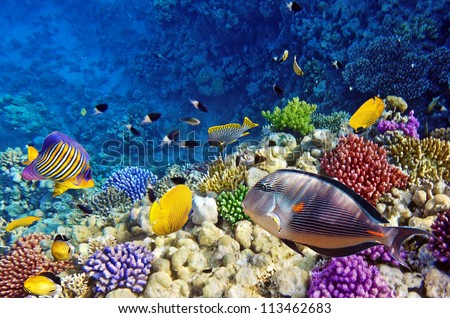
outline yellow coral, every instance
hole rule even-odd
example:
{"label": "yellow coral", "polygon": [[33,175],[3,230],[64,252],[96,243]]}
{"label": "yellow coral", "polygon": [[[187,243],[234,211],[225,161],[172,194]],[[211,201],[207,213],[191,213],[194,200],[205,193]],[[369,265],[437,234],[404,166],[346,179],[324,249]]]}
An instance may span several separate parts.
{"label": "yellow coral", "polygon": [[403,136],[396,134],[389,148],[390,155],[394,159],[395,163],[400,165],[402,168],[407,170],[409,174],[408,184],[418,184],[421,179],[427,179],[431,181],[437,181],[441,179],[448,182],[450,178],[450,142],[430,137],[420,140],[407,136]]}
{"label": "yellow coral", "polygon": [[244,182],[247,176],[248,172],[246,166],[242,165],[236,166],[233,161],[228,161],[224,162],[221,157],[219,158],[209,166],[208,175],[204,178],[200,184],[199,189],[201,192],[205,193],[213,191],[213,192],[220,193],[225,190],[234,191],[236,190],[238,186]]}

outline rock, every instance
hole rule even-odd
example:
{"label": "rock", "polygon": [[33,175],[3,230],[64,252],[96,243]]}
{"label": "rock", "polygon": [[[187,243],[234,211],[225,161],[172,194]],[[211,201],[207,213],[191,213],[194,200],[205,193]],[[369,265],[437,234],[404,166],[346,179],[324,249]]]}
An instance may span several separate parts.
{"label": "rock", "polygon": [[412,198],[413,201],[416,205],[421,206],[426,202],[427,198],[426,192],[423,190],[416,190]]}
{"label": "rock", "polygon": [[192,219],[191,219],[194,224],[201,225],[205,221],[207,221],[215,224],[218,220],[218,212],[216,202],[213,198],[206,197],[202,197],[194,194],[192,205],[193,210]]}
{"label": "rock", "polygon": [[203,246],[213,246],[222,235],[222,231],[218,228],[212,223],[207,221],[203,222],[202,226],[198,234],[198,242]]}
{"label": "rock", "polygon": [[171,261],[171,265],[172,269],[176,272],[187,262],[189,254],[192,253],[185,247],[183,247],[179,249],[172,255]]}
{"label": "rock", "polygon": [[424,209],[424,214],[425,216],[434,215],[445,210],[450,209],[450,197],[444,194],[437,194],[431,199],[426,202]]}
{"label": "rock", "polygon": [[309,276],[307,272],[296,267],[289,267],[276,272],[271,279],[272,285],[270,289],[272,296],[280,296],[301,297],[305,297],[309,278]]}
{"label": "rock", "polygon": [[436,298],[450,298],[450,277],[444,273],[433,267],[426,275],[424,284],[426,292],[427,297]]}
{"label": "rock", "polygon": [[163,272],[170,273],[170,261],[166,259],[162,258],[156,258],[152,263],[152,270],[155,272]]}
{"label": "rock", "polygon": [[176,243],[176,245],[178,248],[185,247],[191,251],[199,251],[199,247],[197,243],[192,239],[188,238],[181,238],[183,239],[179,239]]}
{"label": "rock", "polygon": [[73,226],[72,239],[75,244],[86,243],[87,243],[89,238],[92,237],[92,234],[86,226],[80,225],[75,225]]}
{"label": "rock", "polygon": [[253,270],[249,267],[240,267],[235,276],[236,283],[242,286],[243,287],[250,287],[255,285],[258,283],[258,279]]}
{"label": "rock", "polygon": [[211,277],[207,279],[207,280],[204,287],[203,288],[203,297],[210,298],[219,298],[223,296],[224,290],[225,285],[223,281],[219,281],[216,277]]}
{"label": "rock", "polygon": [[274,157],[269,160],[268,159],[265,165],[265,169],[270,173],[271,173],[277,170],[286,168],[287,167],[287,163],[285,159],[282,157]]}
{"label": "rock", "polygon": [[251,296],[247,290],[241,286],[239,285],[232,285],[226,289],[225,294],[224,296],[227,298],[246,298],[251,297]]}
{"label": "rock", "polygon": [[144,297],[166,297],[164,296],[168,294],[168,291],[167,291],[170,287],[172,283],[172,279],[169,274],[168,274],[164,272],[156,272],[150,276],[149,280],[144,291]]}
{"label": "rock", "polygon": [[387,108],[393,110],[397,110],[401,112],[405,111],[408,107],[408,106],[405,100],[401,97],[394,96],[392,95],[388,95],[386,98],[386,103]]}
{"label": "rock", "polygon": [[188,267],[193,271],[198,271],[198,272],[202,271],[206,268],[207,264],[207,261],[205,257],[202,253],[198,252],[194,252],[190,254],[188,258]]}
{"label": "rock", "polygon": [[253,226],[251,222],[247,220],[243,220],[236,223],[235,234],[235,238],[238,243],[244,248],[249,248],[251,247],[252,239]]}
{"label": "rock", "polygon": [[434,221],[436,218],[436,216],[428,216],[430,217],[423,218],[415,217],[411,217],[408,222],[408,226],[421,229],[426,231],[431,232],[431,226]]}
{"label": "rock", "polygon": [[104,297],[108,298],[137,298],[137,295],[133,293],[130,289],[126,288],[119,288],[121,289],[117,289],[110,292]]}
{"label": "rock", "polygon": [[251,167],[248,171],[247,180],[247,184],[249,188],[253,187],[258,181],[269,174],[268,172],[255,167]]}

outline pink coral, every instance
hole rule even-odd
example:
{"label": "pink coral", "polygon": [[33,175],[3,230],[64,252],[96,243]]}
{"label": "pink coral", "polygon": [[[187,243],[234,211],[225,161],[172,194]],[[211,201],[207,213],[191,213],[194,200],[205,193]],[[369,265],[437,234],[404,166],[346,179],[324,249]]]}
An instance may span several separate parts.
{"label": "pink coral", "polygon": [[373,205],[375,205],[379,197],[383,194],[391,190],[393,187],[402,188],[406,186],[407,176],[396,167],[388,163],[386,155],[386,150],[373,142],[353,134],[346,136],[342,136],[337,146],[332,150],[324,155],[321,166],[328,175],[336,178],[341,182],[350,187]]}
{"label": "pink coral", "polygon": [[50,235],[40,234],[31,234],[17,240],[12,246],[8,254],[0,257],[0,297],[5,298],[25,297],[27,295],[23,290],[23,285],[26,279],[43,271],[49,271],[56,274],[73,267],[70,261],[53,261],[43,254],[40,244],[42,240],[52,239]]}

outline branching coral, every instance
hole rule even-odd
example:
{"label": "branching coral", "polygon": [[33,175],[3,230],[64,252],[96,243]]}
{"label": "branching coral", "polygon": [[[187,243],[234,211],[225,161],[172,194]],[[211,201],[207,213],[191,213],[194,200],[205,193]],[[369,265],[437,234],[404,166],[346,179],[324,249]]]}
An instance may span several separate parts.
{"label": "branching coral", "polygon": [[37,234],[31,234],[18,240],[12,245],[8,254],[4,256],[0,256],[0,297],[8,298],[21,297],[27,296],[23,289],[23,285],[26,279],[43,271],[50,271],[56,274],[73,267],[70,261],[52,261],[44,254],[40,245],[41,241],[51,239],[51,235]]}
{"label": "branching coral", "polygon": [[237,222],[245,219],[250,220],[249,216],[243,212],[241,204],[245,196],[248,191],[248,187],[244,185],[239,185],[235,192],[225,191],[220,194],[217,198],[217,202],[218,210],[222,218],[234,225]]}
{"label": "branching coral", "polygon": [[414,138],[419,139],[419,135],[417,131],[420,125],[419,121],[414,116],[414,111],[412,110],[408,113],[408,118],[406,123],[394,121],[395,120],[380,120],[377,125],[377,130],[381,133],[388,131],[397,131],[395,130],[402,131],[406,135]]}
{"label": "branching coral", "polygon": [[5,168],[8,169],[12,167],[21,163],[21,156],[23,155],[21,149],[19,148],[11,149],[13,148],[7,148],[5,152],[1,153],[0,160],[0,166]]}
{"label": "branching coral", "polygon": [[88,278],[85,273],[75,273],[61,278],[61,284],[63,287],[63,292],[57,297],[62,298],[86,298],[90,296],[91,290],[88,284]]}
{"label": "branching coral", "polygon": [[173,185],[171,178],[177,177],[185,180],[185,184],[193,191],[197,191],[199,186],[200,181],[204,178],[205,174],[197,170],[197,166],[193,164],[189,164],[181,166],[174,164],[169,167],[166,170],[163,177],[156,182],[153,187],[152,187],[157,197],[162,197]]}
{"label": "branching coral", "polygon": [[90,208],[93,212],[102,216],[107,217],[115,213],[123,213],[128,211],[131,209],[132,205],[131,199],[129,197],[125,192],[114,187],[109,187],[95,194],[94,194],[89,197],[80,199],[77,203],[79,203],[84,206]]}
{"label": "branching coral", "polygon": [[341,258],[333,258],[324,266],[315,268],[311,273],[311,277],[310,286],[307,293],[309,297],[314,298],[389,298],[394,296],[392,290],[386,283],[380,274],[378,268],[374,265],[369,265],[362,256],[353,255]]}
{"label": "branching coral", "polygon": [[135,293],[141,293],[146,285],[148,277],[150,273],[151,263],[153,259],[153,255],[147,248],[129,242],[111,247],[108,246],[103,249],[96,252],[88,258],[83,268],[86,273],[95,280],[95,284],[93,288],[96,296],[100,296],[118,288],[128,288]]}
{"label": "branching coral", "polygon": [[432,181],[437,181],[442,178],[445,182],[450,180],[450,142],[430,137],[420,140],[407,136],[395,135],[392,143],[389,149],[389,154],[393,159],[395,164],[399,165],[409,173],[408,183],[413,184],[418,184],[421,179],[426,179]]}
{"label": "branching coral", "polygon": [[338,144],[334,149],[323,156],[321,166],[329,176],[337,178],[341,182],[350,187],[372,204],[375,205],[379,197],[394,187],[400,188],[406,186],[407,176],[394,166],[390,165],[387,160],[386,154],[386,150],[371,141],[363,140],[365,138],[352,134],[348,136],[342,136]]}
{"label": "branching coral", "polygon": [[349,121],[350,117],[349,113],[342,111],[334,112],[329,115],[325,115],[320,113],[313,113],[311,116],[312,123],[317,130],[317,128],[329,130],[336,134],[341,130],[343,126]]}
{"label": "branching coral", "polygon": [[281,110],[277,105],[273,112],[267,111],[262,111],[262,116],[266,118],[272,125],[272,129],[279,131],[289,130],[293,132],[305,135],[314,130],[314,126],[311,122],[311,115],[316,109],[316,104],[309,104],[304,101],[299,101],[299,97],[295,97],[287,103],[287,105]]}
{"label": "branching coral", "polygon": [[433,255],[441,262],[446,263],[450,263],[450,210],[446,210],[446,211],[442,213],[438,213],[436,220],[433,223],[431,227],[434,237],[430,237],[428,245],[428,249],[433,252]]}
{"label": "branching coral", "polygon": [[229,190],[233,191],[237,189],[239,185],[244,183],[247,177],[248,173],[246,166],[242,165],[236,166],[232,161],[228,161],[224,162],[221,158],[217,158],[209,167],[208,174],[202,181],[199,186],[199,190],[204,193],[211,192],[221,193],[223,191]]}
{"label": "branching coral", "polygon": [[448,128],[437,128],[430,133],[430,136],[434,138],[439,139],[446,141],[450,141],[450,127],[446,127]]}
{"label": "branching coral", "polygon": [[107,189],[109,187],[114,187],[125,192],[129,197],[133,203],[140,200],[144,197],[147,192],[147,188],[149,184],[151,185],[157,182],[157,177],[153,173],[148,170],[136,167],[128,167],[112,173],[103,186],[103,189]]}

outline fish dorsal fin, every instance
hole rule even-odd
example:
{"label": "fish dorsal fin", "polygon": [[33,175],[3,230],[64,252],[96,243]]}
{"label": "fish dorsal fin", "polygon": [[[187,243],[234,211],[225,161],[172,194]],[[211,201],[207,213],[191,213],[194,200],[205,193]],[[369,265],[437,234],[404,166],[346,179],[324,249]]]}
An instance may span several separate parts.
{"label": "fish dorsal fin", "polygon": [[245,117],[243,123],[242,127],[245,127],[247,129],[253,128],[259,126],[259,124],[254,123],[247,117]]}
{"label": "fish dorsal fin", "polygon": [[314,251],[322,255],[328,256],[331,257],[342,257],[352,255],[362,251],[368,248],[378,245],[382,244],[381,243],[375,242],[365,242],[360,244],[343,248],[332,249],[322,248],[310,245],[305,245],[312,249]]}
{"label": "fish dorsal fin", "polygon": [[54,241],[69,241],[69,238],[65,235],[61,234],[57,234],[55,237]]}
{"label": "fish dorsal fin", "polygon": [[162,235],[166,234],[165,228],[164,225],[164,219],[167,217],[161,207],[160,202],[156,201],[152,204],[149,215],[150,224],[152,227],[153,232],[157,234],[158,235]]}
{"label": "fish dorsal fin", "polygon": [[54,131],[45,138],[41,151],[42,152],[43,152],[47,149],[53,145],[58,143],[59,142],[63,142],[77,148],[86,159],[88,162],[90,158],[89,155],[82,145],[77,142],[77,141],[66,135],[65,134],[58,131]]}
{"label": "fish dorsal fin", "polygon": [[277,171],[284,171],[304,174],[327,182],[333,185],[338,188],[344,192],[348,195],[366,211],[373,220],[379,223],[389,223],[389,221],[384,218],[375,208],[356,192],[352,189],[339,181],[329,177],[315,174],[313,173],[298,170],[288,169],[281,169]]}
{"label": "fish dorsal fin", "polygon": [[50,272],[42,272],[37,275],[39,276],[43,276],[50,279],[51,280],[55,283],[59,285],[61,285],[61,281],[59,277],[57,277],[54,273]]}
{"label": "fish dorsal fin", "polygon": [[28,145],[27,148],[28,153],[28,157],[26,161],[22,162],[22,164],[27,165],[31,164],[31,162],[35,160],[38,157],[39,153],[37,149],[32,146]]}

